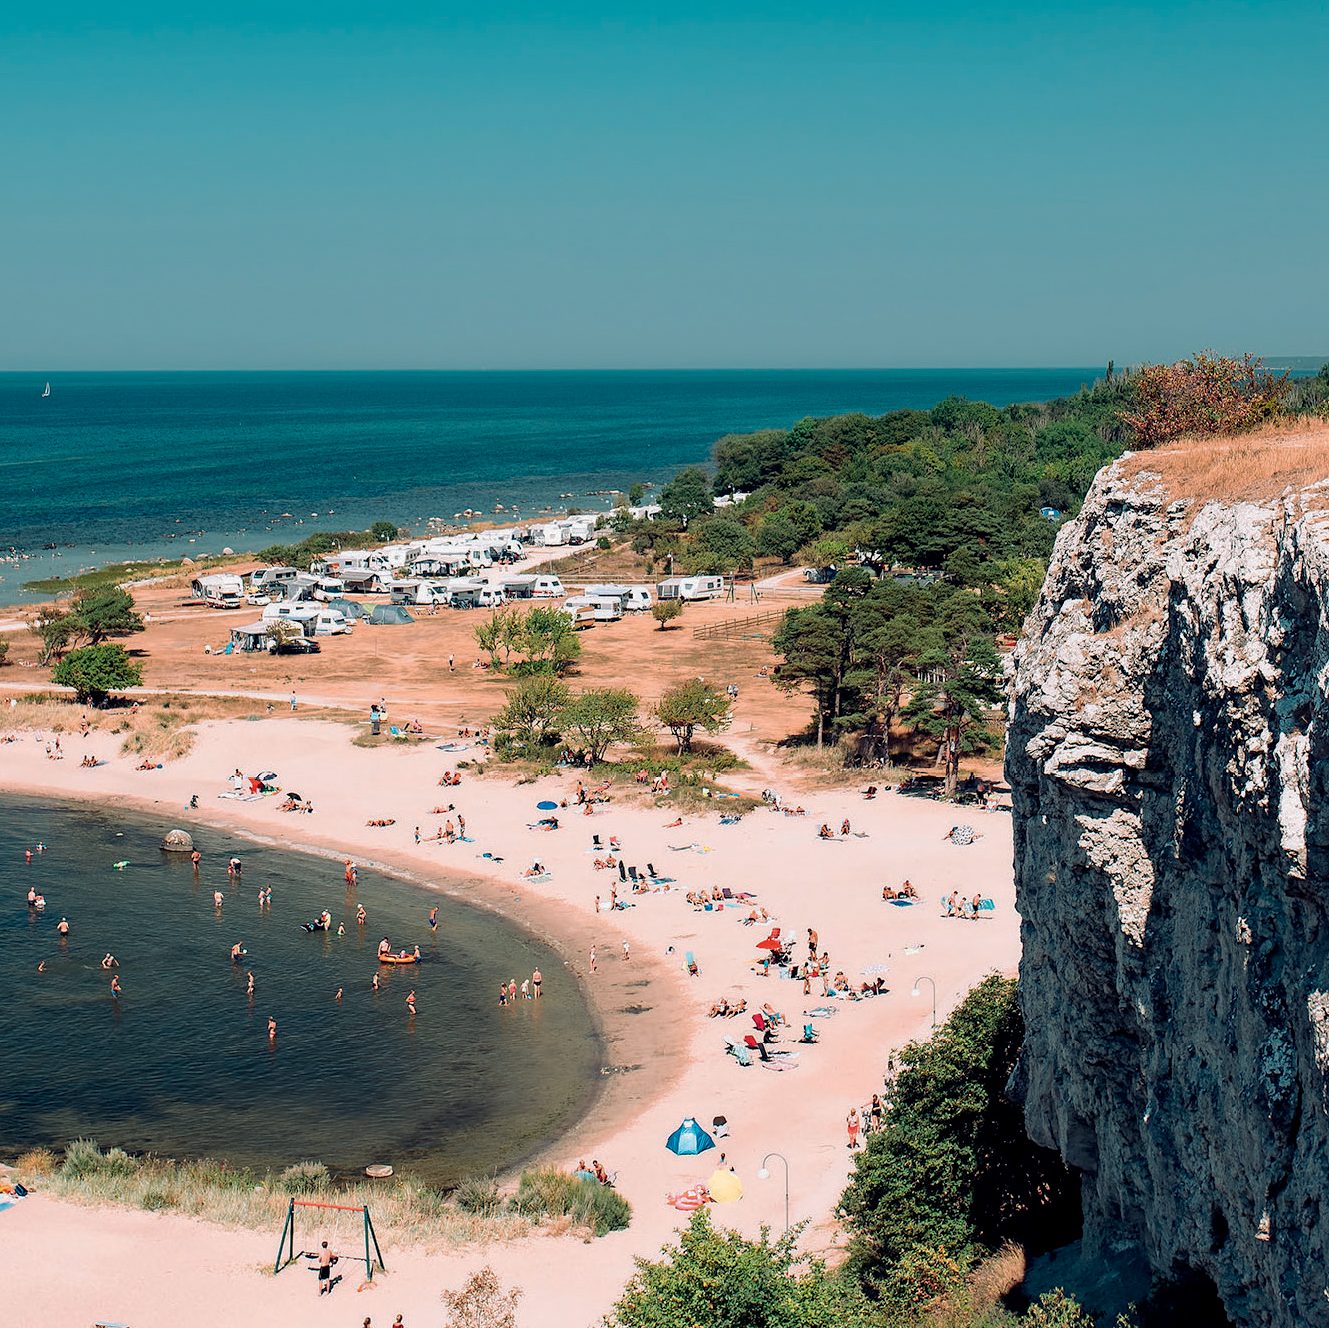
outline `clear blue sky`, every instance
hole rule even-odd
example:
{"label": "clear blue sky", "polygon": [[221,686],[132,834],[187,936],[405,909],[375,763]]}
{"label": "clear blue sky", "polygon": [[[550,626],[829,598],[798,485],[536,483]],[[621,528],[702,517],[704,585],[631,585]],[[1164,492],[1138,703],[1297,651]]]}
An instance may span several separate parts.
{"label": "clear blue sky", "polygon": [[1173,358],[1199,348],[1328,355],[1329,25],[1322,3],[992,4],[671,4],[656,11],[586,5],[220,4],[53,4],[0,15],[0,107],[6,144],[0,219],[0,368],[423,367],[752,367],[1040,365]]}

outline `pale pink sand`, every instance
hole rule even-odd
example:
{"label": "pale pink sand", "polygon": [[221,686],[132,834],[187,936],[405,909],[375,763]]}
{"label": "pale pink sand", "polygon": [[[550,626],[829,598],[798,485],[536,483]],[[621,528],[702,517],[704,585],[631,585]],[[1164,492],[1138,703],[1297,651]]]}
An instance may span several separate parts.
{"label": "pale pink sand", "polygon": [[[603,1006],[613,1062],[644,1065],[638,1073],[615,1077],[585,1126],[550,1151],[563,1166],[596,1155],[610,1167],[635,1210],[631,1229],[591,1243],[549,1235],[442,1256],[390,1245],[385,1251],[390,1272],[375,1291],[357,1294],[353,1275],[323,1303],[304,1269],[266,1277],[279,1233],[225,1230],[176,1216],[81,1207],[36,1196],[0,1216],[9,1308],[24,1322],[82,1326],[101,1316],[142,1328],[247,1324],[389,1324],[399,1311],[413,1328],[442,1320],[437,1292],[487,1262],[524,1291],[522,1323],[590,1325],[610,1306],[638,1255],[654,1255],[682,1219],[664,1197],[710,1175],[719,1152],[677,1159],[662,1145],[683,1116],[728,1116],[731,1135],[720,1143],[746,1186],[742,1201],[714,1209],[715,1218],[747,1233],[783,1223],[783,1174],[777,1161],[766,1183],[756,1177],[763,1153],[778,1150],[790,1159],[792,1218],[812,1220],[804,1245],[824,1252],[837,1239],[832,1211],[850,1169],[843,1118],[880,1088],[887,1050],[928,1030],[932,998],[909,996],[918,974],[935,978],[941,1017],[989,970],[1015,971],[1019,922],[1013,911],[1010,818],[884,794],[870,804],[851,792],[798,794],[809,814],[799,819],[760,809],[730,828],[709,815],[666,830],[674,812],[613,804],[592,818],[567,812],[557,833],[530,832],[538,799],[570,795],[575,775],[517,787],[497,778],[468,779],[455,791],[437,787],[437,776],[459,758],[426,746],[355,749],[344,726],[275,718],[261,723],[205,723],[192,754],[161,771],[137,773],[111,737],[65,738],[66,760],[52,763],[32,734],[0,749],[0,787],[149,805],[166,829],[198,819],[282,842],[343,852],[462,889],[551,936],[556,927],[577,971]],[[765,926],[743,927],[734,911],[696,913],[681,891],[716,884],[752,890],[804,956],[806,927],[815,925],[833,966],[856,978],[868,963],[888,962],[889,995],[840,1007],[793,1071],[742,1069],[722,1052],[722,1037],[751,1029],[747,1019],[709,1020],[704,1013],[718,995],[746,995],[752,1009],[768,998],[797,1027],[819,997],[803,998],[800,984],[755,976],[750,967]],[[638,896],[632,909],[593,916],[594,895],[607,899],[617,875],[592,869],[591,832],[620,835],[626,862],[677,877],[677,892]],[[245,804],[216,797],[236,766],[246,771],[269,767],[316,804],[313,817],[280,814],[273,798]],[[465,814],[475,845],[413,845],[412,828],[427,833],[440,822],[427,809],[451,801]],[[995,897],[997,912],[976,923],[941,918],[936,899],[954,887]],[[638,968],[652,973],[649,1016],[613,1016]],[[907,878],[920,888],[923,902],[906,910],[881,902],[881,886]],[[871,837],[821,844],[816,827],[847,818]],[[957,820],[972,823],[982,838],[967,848],[942,839]],[[537,855],[554,877],[539,887],[522,883],[518,873]],[[702,976],[689,980],[681,963],[684,950],[695,951]],[[96,771],[78,768],[84,749],[110,760]],[[598,945],[599,973],[587,975],[588,937]],[[369,817],[396,817],[390,829],[365,828]],[[505,855],[496,868],[476,856],[481,849]],[[632,944],[630,965],[620,957],[624,937]],[[711,852],[670,851],[694,842]],[[202,810],[183,810],[196,791]],[[491,882],[465,882],[489,870]]]}

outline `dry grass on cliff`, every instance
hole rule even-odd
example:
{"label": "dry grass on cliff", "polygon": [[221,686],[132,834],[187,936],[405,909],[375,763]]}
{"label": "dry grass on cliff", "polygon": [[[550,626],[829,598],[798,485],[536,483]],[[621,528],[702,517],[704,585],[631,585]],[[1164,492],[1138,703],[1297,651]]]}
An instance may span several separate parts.
{"label": "dry grass on cliff", "polygon": [[1171,497],[1207,501],[1265,501],[1277,498],[1287,489],[1299,490],[1329,478],[1329,422],[1301,419],[1246,434],[1225,438],[1193,439],[1135,453],[1120,462],[1125,474],[1134,477],[1143,473],[1158,474]]}

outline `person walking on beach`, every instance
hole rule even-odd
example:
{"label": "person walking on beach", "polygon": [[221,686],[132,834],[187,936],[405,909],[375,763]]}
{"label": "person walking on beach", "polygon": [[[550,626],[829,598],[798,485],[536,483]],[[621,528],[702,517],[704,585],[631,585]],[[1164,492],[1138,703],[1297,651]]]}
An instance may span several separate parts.
{"label": "person walking on beach", "polygon": [[448,656],[448,666],[450,672],[455,672],[455,659],[454,654],[450,652]]}
{"label": "person walking on beach", "polygon": [[630,960],[630,946],[629,941],[625,939],[622,943],[623,959],[626,962]]}
{"label": "person walking on beach", "polygon": [[593,975],[597,970],[597,957],[596,948],[593,944],[590,949],[589,958],[589,970]]}
{"label": "person walking on beach", "polygon": [[293,714],[297,709],[297,702],[296,693],[292,690],[290,697],[290,709]]}
{"label": "person walking on beach", "polygon": [[859,1145],[860,1120],[856,1107],[851,1107],[846,1122],[848,1137],[848,1149],[855,1150]]}

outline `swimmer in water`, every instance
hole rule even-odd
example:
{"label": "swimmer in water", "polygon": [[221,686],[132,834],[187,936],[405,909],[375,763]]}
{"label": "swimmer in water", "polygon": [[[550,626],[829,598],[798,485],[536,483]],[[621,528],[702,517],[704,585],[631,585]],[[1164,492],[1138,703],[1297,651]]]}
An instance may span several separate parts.
{"label": "swimmer in water", "polygon": [[35,905],[37,898],[37,893],[34,886],[30,885],[27,895],[27,902],[30,907]]}
{"label": "swimmer in water", "polygon": [[378,972],[376,971],[373,976],[372,981],[372,989],[376,994],[380,989],[380,980]]}
{"label": "swimmer in water", "polygon": [[381,956],[389,954],[392,950],[388,936],[384,936],[378,946],[378,954]]}
{"label": "swimmer in water", "polygon": [[113,997],[120,997],[122,990],[121,985],[117,976],[113,976],[110,983],[110,991]]}
{"label": "swimmer in water", "polygon": [[341,1002],[343,995],[343,988],[339,986],[334,996],[334,1001]]}
{"label": "swimmer in water", "polygon": [[367,914],[363,904],[357,904],[356,916],[357,925],[364,926],[367,920]]}
{"label": "swimmer in water", "polygon": [[277,1032],[277,1022],[274,1017],[269,1016],[268,1021],[268,1039],[270,1043],[275,1043]]}
{"label": "swimmer in water", "polygon": [[37,973],[44,973],[46,967],[45,960],[39,962],[37,969]]}
{"label": "swimmer in water", "polygon": [[219,891],[214,891],[213,896],[214,907],[217,909],[222,909],[224,898],[223,892]]}
{"label": "swimmer in water", "polygon": [[201,854],[196,848],[191,854],[191,861],[194,875],[198,876],[200,872]]}
{"label": "swimmer in water", "polygon": [[428,920],[431,932],[436,932],[438,925],[438,916],[439,908],[436,906],[429,910]]}
{"label": "swimmer in water", "polygon": [[62,938],[67,937],[70,929],[66,918],[62,917],[57,927],[57,932]]}
{"label": "swimmer in water", "polygon": [[420,948],[417,943],[414,948],[414,957],[418,962],[421,958],[421,953]]}
{"label": "swimmer in water", "polygon": [[108,970],[119,965],[111,952],[107,952],[104,956],[101,962],[101,969]]}
{"label": "swimmer in water", "polygon": [[410,1015],[413,1017],[416,1015],[415,994],[414,988],[408,994],[406,998],[405,1003]]}
{"label": "swimmer in water", "polygon": [[345,931],[344,922],[339,922],[336,934],[340,937],[345,935]]}
{"label": "swimmer in water", "polygon": [[232,963],[238,963],[239,959],[244,956],[245,952],[243,946],[243,941],[238,941],[231,946],[230,955]]}

